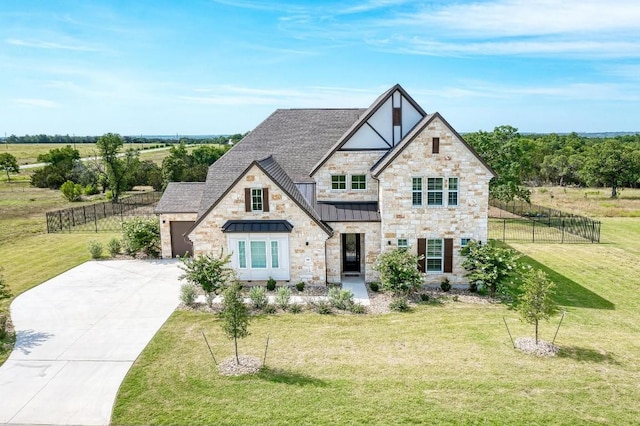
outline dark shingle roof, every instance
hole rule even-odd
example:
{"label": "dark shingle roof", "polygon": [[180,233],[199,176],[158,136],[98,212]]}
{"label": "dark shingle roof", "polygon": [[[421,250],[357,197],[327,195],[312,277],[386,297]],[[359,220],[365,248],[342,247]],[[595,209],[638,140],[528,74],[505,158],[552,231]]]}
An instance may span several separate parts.
{"label": "dark shingle roof", "polygon": [[198,213],[199,218],[205,214],[248,167],[254,161],[272,157],[292,182],[313,182],[309,175],[313,167],[365,111],[365,109],[278,109],[228,152],[210,166]]}
{"label": "dark shingle roof", "polygon": [[199,208],[205,183],[203,182],[170,182],[165,190],[155,210],[156,214],[165,213],[197,213]]}
{"label": "dark shingle roof", "polygon": [[321,202],[317,204],[317,209],[322,220],[328,222],[379,222],[381,219],[378,210],[378,202]]}

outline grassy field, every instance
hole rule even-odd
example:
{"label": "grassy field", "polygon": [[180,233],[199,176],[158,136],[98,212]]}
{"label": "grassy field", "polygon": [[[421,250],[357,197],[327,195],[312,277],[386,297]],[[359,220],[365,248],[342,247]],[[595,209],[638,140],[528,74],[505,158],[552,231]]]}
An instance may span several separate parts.
{"label": "grassy field", "polygon": [[[50,144],[4,144],[0,145],[0,152],[6,152],[12,154],[18,161],[19,165],[33,164],[38,162],[37,157],[41,154],[46,153],[53,149],[59,148],[63,148],[69,144],[79,151],[81,157],[91,157],[97,154],[96,144],[89,143],[75,144],[52,143]],[[155,144],[148,144],[136,143],[134,144],[127,144],[125,148],[132,148],[141,150],[145,147],[149,147]]]}
{"label": "grassy field", "polygon": [[532,189],[531,202],[571,213],[593,217],[640,217],[640,189],[622,189],[617,199],[610,199],[611,188],[579,188],[557,187],[542,187]]}
{"label": "grassy field", "polygon": [[[637,338],[640,328],[640,253],[636,243],[640,237],[640,220],[631,218],[604,219],[602,244],[523,244],[514,246],[528,256],[525,261],[546,270],[559,285],[557,299],[568,313],[555,343],[562,348],[558,357],[542,359],[514,350],[503,323],[504,316],[515,337],[532,336],[532,327],[520,322],[516,313],[501,305],[464,304],[459,302],[420,306],[409,314],[353,316],[323,316],[311,313],[256,317],[250,326],[251,336],[241,342],[241,353],[262,357],[266,336],[271,336],[266,369],[258,375],[235,378],[219,376],[200,332],[204,329],[218,359],[231,355],[232,345],[221,332],[219,319],[209,314],[176,311],[141,355],[122,385],[112,417],[113,424],[517,424],[634,424],[640,419],[640,343]],[[542,338],[552,340],[557,319],[542,326]]]}

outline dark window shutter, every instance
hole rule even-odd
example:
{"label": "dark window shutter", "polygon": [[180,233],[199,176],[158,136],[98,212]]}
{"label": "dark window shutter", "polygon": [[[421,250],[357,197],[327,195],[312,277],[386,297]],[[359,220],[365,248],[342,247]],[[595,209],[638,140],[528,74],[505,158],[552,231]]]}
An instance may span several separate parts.
{"label": "dark window shutter", "polygon": [[402,116],[401,112],[401,108],[393,108],[393,125],[396,126],[400,126],[401,124],[401,116]]}
{"label": "dark window shutter", "polygon": [[436,154],[439,153],[439,137],[434,137],[432,140],[432,153]]}
{"label": "dark window shutter", "polygon": [[453,239],[447,238],[444,241],[444,269],[443,269],[445,273],[451,273],[453,265]]}
{"label": "dark window shutter", "polygon": [[418,262],[418,268],[420,272],[425,272],[426,270],[426,239],[422,238],[418,238],[417,242],[417,246],[418,256],[422,257]]}
{"label": "dark window shutter", "polygon": [[269,212],[269,193],[268,188],[264,188],[262,189],[263,201],[263,212]]}
{"label": "dark window shutter", "polygon": [[251,188],[245,188],[245,210],[246,212],[250,212],[252,211]]}

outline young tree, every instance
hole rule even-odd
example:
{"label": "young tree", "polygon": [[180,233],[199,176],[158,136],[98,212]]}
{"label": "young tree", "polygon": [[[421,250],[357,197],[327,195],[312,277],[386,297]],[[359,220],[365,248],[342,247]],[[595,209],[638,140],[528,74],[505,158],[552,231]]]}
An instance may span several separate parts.
{"label": "young tree", "polygon": [[399,248],[387,251],[379,256],[375,265],[374,269],[380,272],[381,283],[383,289],[390,291],[396,296],[406,296],[411,292],[415,291],[422,285],[423,281],[422,275],[418,268],[419,257],[404,249]]}
{"label": "young tree", "polygon": [[182,259],[183,265],[181,268],[185,273],[179,277],[197,285],[202,288],[206,295],[209,306],[211,306],[215,295],[222,289],[227,286],[228,282],[235,278],[235,272],[230,266],[230,262],[231,254],[224,256],[221,251],[220,256],[216,257],[210,254],[205,254],[192,258],[187,257]]}
{"label": "young tree", "polygon": [[540,320],[547,320],[559,310],[553,297],[555,293],[555,285],[547,276],[543,270],[531,269],[522,275],[521,295],[516,308],[525,322],[535,325],[535,343],[538,344],[538,324]]}
{"label": "young tree", "polygon": [[7,181],[10,181],[10,173],[19,173],[20,169],[16,158],[12,154],[6,153],[0,153],[0,170],[6,171]]}
{"label": "young tree", "polygon": [[128,176],[137,164],[137,152],[130,150],[127,151],[124,158],[120,158],[120,150],[124,143],[122,137],[118,134],[108,133],[98,138],[97,146],[100,156],[106,167],[106,173],[109,189],[111,190],[114,202],[118,201],[120,194],[128,188]]}
{"label": "young tree", "polygon": [[466,275],[470,282],[488,288],[492,297],[497,293],[506,295],[508,291],[508,281],[517,274],[517,266],[516,262],[519,256],[514,250],[498,247],[493,240],[483,245],[475,241],[471,241],[467,245],[461,252],[466,257],[462,264],[465,269],[469,271]]}
{"label": "young tree", "polygon": [[224,292],[223,313],[222,311],[223,320],[222,327],[227,337],[234,340],[236,363],[240,365],[238,353],[238,346],[237,342],[239,338],[243,338],[249,335],[248,329],[249,319],[249,310],[243,301],[240,284],[236,282],[227,288]]}

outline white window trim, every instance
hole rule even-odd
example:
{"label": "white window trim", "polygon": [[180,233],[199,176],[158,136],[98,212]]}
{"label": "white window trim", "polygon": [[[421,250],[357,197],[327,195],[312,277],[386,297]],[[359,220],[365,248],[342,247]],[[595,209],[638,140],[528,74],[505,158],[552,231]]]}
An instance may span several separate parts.
{"label": "white window trim", "polygon": [[[350,190],[357,191],[363,191],[367,190],[368,186],[368,183],[367,174],[353,174],[349,176],[349,180],[351,184],[350,186]],[[353,177],[355,176],[363,176],[364,178],[364,188],[353,188],[353,183],[354,185]]]}
{"label": "white window trim", "polygon": [[[272,277],[277,280],[290,280],[290,254],[289,250],[290,244],[288,234],[280,233],[230,233],[227,238],[227,246],[232,254],[231,263],[232,267],[237,269],[241,280],[251,281],[256,280],[262,281]],[[266,268],[252,268],[251,243],[253,241],[265,242],[266,256]],[[240,268],[239,242],[244,241],[246,268]],[[272,242],[277,241],[277,251],[278,267],[274,269],[273,264]]]}
{"label": "white window trim", "polygon": [[[426,206],[430,208],[439,208],[446,207],[448,199],[446,201],[444,197],[446,191],[445,190],[445,177],[441,176],[429,176],[425,178],[427,184],[425,189],[426,201]],[[442,179],[442,189],[438,190],[429,190],[429,179]],[[437,193],[439,192],[442,196],[442,204],[429,204],[429,193]]]}
{"label": "white window trim", "polygon": [[[457,176],[452,176],[447,178],[447,206],[456,207],[460,206],[460,178]],[[451,190],[449,186],[450,184],[450,179],[456,179],[457,185],[457,189],[453,190]],[[449,202],[449,198],[451,193],[456,193],[456,204],[450,204]]]}
{"label": "white window trim", "polygon": [[[330,187],[332,191],[346,191],[348,187],[348,176],[345,174],[334,174],[336,175],[331,175],[330,180]],[[333,185],[333,178],[336,177],[343,177],[344,179],[344,183],[345,187],[343,188],[334,188]]]}
{"label": "white window trim", "polygon": [[[264,206],[264,192],[262,187],[255,187],[251,188],[251,211],[254,212],[263,212]],[[260,192],[260,209],[254,209],[254,191],[256,191],[259,190]]]}
{"label": "white window trim", "polygon": [[[412,176],[411,179],[411,199],[412,207],[424,207],[424,178],[420,176]],[[417,190],[413,188],[414,179],[420,179],[421,181],[420,190]],[[421,198],[420,203],[421,204],[415,204],[413,198],[414,193],[419,193]]]}

